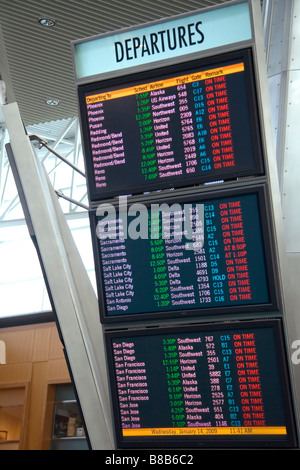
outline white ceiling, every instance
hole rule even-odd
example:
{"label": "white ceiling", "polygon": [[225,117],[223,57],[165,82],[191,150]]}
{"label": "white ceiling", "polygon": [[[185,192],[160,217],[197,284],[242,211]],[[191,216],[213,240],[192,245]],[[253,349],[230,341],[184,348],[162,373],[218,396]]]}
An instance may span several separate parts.
{"label": "white ceiling", "polygon": [[[6,85],[8,102],[17,102],[25,126],[74,117],[78,114],[72,62],[70,42],[74,40],[182,13],[199,9],[205,7],[228,2],[229,0],[109,0],[0,0],[0,74]],[[54,27],[44,27],[39,24],[39,18],[52,18],[56,22]],[[58,99],[60,104],[54,107],[45,104],[46,99]]]}

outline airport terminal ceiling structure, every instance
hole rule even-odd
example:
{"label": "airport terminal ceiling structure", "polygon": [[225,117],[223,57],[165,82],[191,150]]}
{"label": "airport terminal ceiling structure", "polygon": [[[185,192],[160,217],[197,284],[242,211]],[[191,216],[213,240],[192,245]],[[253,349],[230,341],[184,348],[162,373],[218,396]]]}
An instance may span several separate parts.
{"label": "airport terminal ceiling structure", "polygon": [[[38,40],[46,47],[48,55],[48,60],[47,60],[43,62],[44,57],[40,58],[42,57],[35,51],[35,54],[31,55],[34,57],[38,60],[41,70],[39,77],[41,78],[37,78],[37,82],[35,83],[34,84],[34,80],[38,75],[37,71],[34,68],[34,60],[32,63],[32,67],[30,68],[31,63],[30,59],[25,63],[23,57],[18,63],[18,67],[21,63],[22,72],[21,74],[23,80],[24,78],[26,82],[26,68],[28,68],[27,81],[26,83],[31,82],[33,87],[34,87],[35,95],[37,100],[40,100],[38,104],[36,104],[36,107],[24,104],[26,102],[24,101],[22,102],[17,96],[16,92],[17,88],[13,85],[12,84],[12,80],[11,82],[10,77],[14,77],[15,73],[17,76],[18,74],[16,70],[12,73],[13,68],[12,63],[9,62],[9,53],[2,54],[3,56],[3,62],[5,62],[7,67],[3,66],[3,72],[7,72],[7,77],[5,77],[5,73],[3,73],[3,77],[2,77],[7,85],[8,101],[9,104],[11,101],[15,101],[20,104],[19,105],[22,117],[25,125],[29,134],[30,134],[34,133],[39,134],[41,133],[37,130],[40,129],[41,131],[41,125],[52,124],[55,122],[56,124],[60,122],[64,125],[64,130],[60,129],[60,135],[59,137],[55,139],[53,135],[53,140],[55,143],[65,141],[66,144],[67,138],[66,138],[69,132],[70,140],[70,144],[73,138],[74,142],[75,139],[75,148],[77,144],[78,145],[78,149],[75,150],[73,156],[69,157],[73,159],[73,164],[77,164],[82,162],[79,162],[79,145],[78,144],[80,140],[80,136],[78,130],[78,123],[76,118],[77,112],[78,114],[77,107],[76,105],[76,111],[71,111],[71,105],[75,103],[76,101],[74,96],[74,102],[71,95],[72,91],[70,91],[74,89],[73,84],[73,80],[68,81],[68,71],[71,72],[72,70],[72,65],[69,69],[68,63],[70,66],[70,61],[69,63],[67,59],[65,62],[61,55],[59,60],[54,56],[52,52],[48,53],[48,50],[52,50],[53,49],[52,44],[55,45],[62,50],[66,50],[62,46],[62,42],[70,44],[70,42],[69,41],[73,39],[71,36],[73,36],[74,35],[70,33],[70,37],[69,36],[68,39],[64,36],[64,39],[61,38],[60,46],[58,42],[56,44],[55,36],[53,33],[52,38],[53,39],[48,42],[49,41],[45,41],[45,37],[41,36],[45,33],[41,33],[41,35],[37,40],[38,42]],[[97,33],[106,32],[111,31],[117,28],[128,27],[136,25],[137,23],[142,24],[146,21],[153,20],[157,19],[155,14],[154,13],[154,9],[149,7],[149,10],[147,10],[147,6],[146,3],[142,5],[143,9],[142,10],[146,17],[144,22],[144,20],[139,15],[140,9],[134,17],[133,11],[136,11],[132,5],[132,14],[128,23],[123,25],[118,24],[118,22],[114,22],[114,24],[109,23],[110,28],[108,29],[103,28],[103,30],[99,32],[99,20],[98,23]],[[38,31],[55,31],[55,27],[59,24],[59,20],[57,20],[54,16],[50,17],[50,9],[49,11],[49,16],[43,16],[40,14],[38,19],[36,20],[37,24],[36,26],[41,29]],[[157,12],[157,10],[155,13],[158,13],[160,19],[161,18],[163,17],[166,18],[169,16],[171,16],[175,13],[184,13],[188,11],[191,11],[195,9],[196,6],[197,8],[201,7],[219,5],[226,3],[229,5],[231,3],[225,2],[208,2],[202,3],[197,2],[197,5],[192,5],[186,6],[184,7],[188,9],[184,11],[183,10],[179,11],[174,11],[174,5],[172,5],[172,12],[166,12],[161,11]],[[276,165],[276,161],[274,160],[270,161],[270,163],[269,170],[272,166],[272,173],[270,170],[270,174],[266,173],[267,177],[269,177],[271,173],[272,177],[272,186],[271,184],[269,185],[273,187],[271,188],[275,188],[274,195],[274,200],[279,201],[279,191],[277,195],[277,179],[275,184],[275,178],[277,178]],[[271,117],[270,113],[267,108],[264,115],[265,118],[269,118],[264,122],[268,122],[268,126],[265,126],[269,129],[265,136],[266,138],[266,142],[272,142],[272,137],[270,128],[272,123],[271,122],[270,117]],[[276,317],[281,315],[281,310],[283,313],[284,307],[282,310],[280,300],[278,295],[278,300],[272,303],[271,308],[271,309]],[[38,88],[39,83],[47,83],[47,81],[48,80],[50,80],[49,86],[49,90],[47,88],[47,91],[51,91],[53,92],[57,91],[57,96],[54,95],[45,97],[44,95],[46,90]],[[23,156],[24,150],[22,146],[21,145],[18,149],[19,151],[19,155],[21,155],[21,160],[18,162],[21,162],[21,168],[23,168],[25,172],[28,171],[29,166],[29,160],[24,162],[24,160]],[[54,112],[55,116],[55,118],[51,116],[51,112],[47,113],[47,121],[46,119],[41,117],[37,119],[37,115],[42,116],[42,107],[40,107],[42,100],[45,107],[50,109]],[[3,112],[5,116],[10,118],[10,129],[14,129],[15,124],[15,120],[13,118],[12,120],[12,115],[9,115],[10,109],[13,109],[9,106],[6,107],[5,106]],[[289,430],[288,434],[292,437],[289,441],[290,442],[285,442],[285,444],[294,445],[296,445],[296,439],[292,436],[294,436],[294,426],[292,418],[291,421],[292,425],[291,430],[292,430],[291,434]],[[83,191],[85,190],[84,183],[78,184],[78,188],[74,183],[74,180],[70,181],[71,195],[73,194],[73,189],[77,189],[81,188]],[[260,52],[259,61],[256,63],[259,65],[256,69],[257,71],[260,70],[260,65],[263,65],[264,59],[263,51],[261,49]],[[265,22],[264,27],[264,31],[267,37],[268,32],[268,28],[271,28],[270,23],[268,26],[267,22],[269,17],[264,16],[264,20]],[[2,161],[2,165],[0,168],[0,179],[1,177],[1,172],[2,174],[2,181],[4,176],[9,174],[6,172],[7,168],[6,166],[6,169],[3,165],[3,159]],[[62,76],[64,67],[65,66],[68,68],[64,70],[66,72],[63,79],[61,81],[61,85],[59,88],[55,89],[53,84],[57,83],[60,84],[60,80]],[[267,97],[268,93],[268,90],[266,84],[265,85],[261,91],[261,95],[259,96]],[[280,227],[279,229],[280,233],[280,237],[281,235],[281,214],[279,210],[277,211],[276,209],[276,219],[278,222],[280,218]],[[253,0],[256,2],[255,5],[255,11],[257,15],[259,12],[259,7],[261,6],[261,2],[258,0]],[[16,31],[18,31],[17,27],[15,30],[11,25],[11,28],[8,34],[13,33],[15,40],[18,35],[17,35]],[[19,131],[21,132],[15,132],[16,135],[22,134],[23,130],[23,126],[21,120],[19,123]],[[79,28],[80,27],[76,28],[76,35],[77,39],[78,37],[88,35],[82,31],[82,34],[79,34]],[[130,4],[126,3],[128,4],[125,4],[125,9],[123,9],[124,15],[126,10],[127,15],[130,10]],[[52,183],[54,187],[54,189],[58,189],[57,184],[58,179],[54,178],[52,179]],[[287,427],[285,427],[279,430],[281,434],[285,434],[286,433],[289,426],[287,423]],[[42,160],[45,164],[48,159],[48,155],[46,152],[46,155],[42,156]],[[58,169],[58,165],[56,162],[54,167],[51,171],[54,175],[56,172],[57,167]],[[118,19],[121,18],[125,21],[124,19],[126,15],[122,17],[122,15],[121,6],[119,12],[121,13],[118,15]],[[272,5],[274,4],[270,1],[269,3],[267,0],[264,4],[266,6],[266,10],[272,3]],[[66,93],[64,96],[64,92],[63,83],[64,79],[66,80]],[[113,339],[114,343],[112,343],[114,349],[115,347],[117,341],[119,341],[119,337],[115,339]],[[88,9],[88,2],[84,2],[85,13],[86,13]],[[283,32],[285,33],[285,37],[291,37],[291,33],[289,35],[287,29]],[[262,37],[260,34],[256,36],[259,37],[259,44],[261,45],[262,41]],[[26,46],[26,35],[24,35],[23,40],[23,49],[24,47],[24,43]],[[91,32],[92,27],[93,26],[89,25],[89,35],[93,34],[92,30]],[[29,195],[35,195],[34,190],[32,194],[31,192],[30,183],[29,185]],[[31,37],[35,37],[32,31],[32,26],[27,30],[30,31],[31,29]],[[34,113],[33,112],[33,108],[35,113],[37,113],[33,119],[33,115],[32,113],[30,118],[29,114],[30,112]],[[221,204],[225,203],[227,200],[226,201],[222,199],[222,201],[218,200],[218,204],[219,202],[221,208]],[[65,215],[69,217],[72,211],[70,205],[69,210],[70,208],[69,212]],[[115,356],[115,361],[119,360],[118,354],[114,352]],[[74,127],[73,130],[74,134],[75,135],[71,136],[71,129],[73,125],[74,123]],[[266,299],[264,298],[261,300],[260,298],[260,303],[266,303]],[[45,79],[47,75],[47,79],[45,82],[42,80],[43,74],[44,73],[44,74]],[[283,374],[282,377],[283,383],[285,383],[285,374]],[[40,200],[40,198],[39,197],[35,197],[32,201]],[[0,190],[0,196],[3,202],[3,194]],[[80,198],[80,202],[82,202],[84,198],[84,196],[79,196]],[[8,210],[5,210],[4,214],[9,212],[10,205],[9,207],[8,205]],[[172,363],[167,362],[169,363],[163,364],[169,367]],[[84,15],[82,15],[81,22],[84,23]],[[257,172],[255,176],[260,176],[261,172]],[[126,442],[121,442],[121,446],[125,445],[126,447]],[[161,7],[166,6],[160,2],[159,5]],[[129,337],[125,339],[131,342],[131,337]],[[25,94],[26,96],[26,88],[22,88]],[[262,178],[264,182],[266,182],[266,178],[261,177],[261,180]],[[278,431],[277,427],[273,430],[277,433]],[[275,157],[274,152],[272,147],[272,155]],[[153,15],[151,18],[150,14],[150,11],[152,11]],[[80,14],[77,12],[76,18],[78,18]],[[56,238],[50,236],[48,240]],[[92,15],[91,10],[89,12],[89,17]],[[270,258],[271,259],[272,259],[276,256],[272,256],[272,252]],[[28,95],[28,100],[30,100],[30,92]],[[102,14],[103,12],[104,6],[103,5],[101,12]],[[287,396],[289,396],[290,391],[287,391]],[[4,35],[3,30],[3,26],[2,29],[1,34]],[[267,47],[267,53],[270,53],[269,49]],[[246,181],[244,185],[246,187],[248,183]],[[231,189],[233,189],[235,183],[231,183],[233,185]],[[224,197],[227,195],[222,193],[222,197]],[[3,221],[3,215],[1,218],[1,211],[0,213],[0,217]],[[49,39],[51,34],[50,32],[47,39]],[[45,62],[45,69],[43,69],[43,65]],[[171,76],[167,76],[168,80],[170,79]],[[31,175],[35,172],[33,170],[32,173],[28,173]],[[254,179],[252,183],[250,181],[250,184],[254,184]],[[294,4],[291,0],[291,5],[295,5]],[[286,124],[284,123],[279,123],[278,121],[278,125],[281,124]],[[41,240],[46,238],[48,237],[42,237]],[[107,18],[108,14],[107,16],[103,15],[103,17]],[[232,66],[232,64],[227,64],[228,66]],[[49,69],[47,71],[47,69],[48,64],[49,65]],[[211,191],[213,192],[215,189],[214,187]],[[186,338],[181,338],[185,341],[186,341]],[[15,46],[15,49],[18,50],[17,46]],[[11,221],[13,222],[12,217],[10,217]],[[107,319],[102,319],[102,320],[104,324],[104,320],[107,321],[105,320]],[[106,328],[105,333],[109,330]],[[52,83],[51,81],[51,73],[52,75]],[[67,102],[69,98],[69,104],[69,106]],[[56,110],[60,111],[58,112],[60,113],[56,113]],[[76,195],[77,199],[78,197],[78,192]],[[68,241],[70,242],[71,240],[69,237]],[[274,284],[273,280],[270,284]],[[259,424],[255,423],[255,427]],[[179,423],[179,427],[183,426]],[[124,435],[124,431],[122,431],[124,437],[126,433]],[[20,52],[22,48],[22,47],[19,48]],[[32,166],[31,170],[35,169]],[[141,8],[141,4],[140,3],[139,8]],[[200,350],[199,355],[201,355],[201,351]],[[29,39],[27,43],[30,43]],[[265,104],[268,104],[267,100]],[[58,129],[59,127],[59,123],[57,127]],[[288,289],[286,289],[288,295]],[[236,331],[232,333],[236,334]],[[165,426],[164,422],[162,426]],[[282,17],[284,18],[285,13]],[[237,66],[236,62],[234,65]],[[167,372],[170,373],[169,369]],[[20,11],[21,9],[21,4],[20,6]],[[5,38],[4,40],[4,45],[5,43]],[[55,73],[56,75],[57,73],[56,78],[55,77]],[[40,123],[45,123],[43,124],[38,124]],[[270,183],[271,181],[271,176],[270,178]],[[230,205],[231,203],[233,201],[230,201]],[[122,396],[120,392],[120,397]],[[119,401],[121,402],[121,397]],[[32,14],[32,8],[30,11],[31,11]],[[264,100],[261,101],[264,103]],[[284,128],[284,125],[281,127]],[[0,188],[0,189],[4,187],[3,186]],[[246,263],[243,260],[244,264]],[[84,305],[84,302],[81,304]],[[223,337],[223,333],[221,332],[222,333],[222,337]],[[69,7],[71,3],[72,2],[70,2]],[[57,17],[57,13],[56,11],[56,15]],[[232,19],[231,17],[231,21],[232,23]],[[273,21],[273,25],[274,27],[274,23]],[[68,95],[69,97],[68,99],[67,97]],[[47,106],[47,102],[48,100],[48,104]],[[26,165],[28,165],[27,169]],[[293,329],[293,333],[294,335],[294,331]],[[137,393],[141,393],[143,392],[139,392]],[[124,426],[125,430],[126,426]],[[73,14],[72,12],[71,17]],[[69,156],[71,153],[70,151]],[[254,5],[253,2],[252,5]],[[58,54],[57,57],[59,57]],[[238,71],[241,72],[241,70]],[[265,107],[268,108],[268,106]],[[35,130],[34,129],[36,129],[36,133]],[[51,137],[50,140],[52,140]],[[38,145],[35,146],[38,147]],[[207,190],[210,191],[210,189]],[[261,209],[260,212],[262,212]],[[267,315],[266,312],[265,315]],[[295,364],[295,362],[292,363]],[[141,443],[140,440],[139,443]],[[282,442],[279,443],[282,444]],[[68,17],[69,19],[69,14]],[[88,24],[88,19],[87,22]],[[65,33],[65,28],[64,31]],[[45,56],[47,55],[46,53]],[[232,56],[231,59],[232,61]],[[245,69],[247,68],[246,66]],[[26,97],[25,100],[27,99]],[[27,113],[28,110],[28,115]],[[60,115],[58,114],[61,113]],[[273,123],[274,125],[274,120]],[[67,126],[66,124],[67,121]],[[51,134],[51,129],[50,132]],[[13,163],[12,166],[13,168]],[[89,178],[88,181],[89,183]],[[55,199],[54,197],[53,200]],[[279,203],[278,206],[280,205]],[[224,242],[225,244],[225,239]],[[65,309],[64,312],[66,311]],[[25,164],[25,168],[24,167]]]}
{"label": "airport terminal ceiling structure", "polygon": [[[177,0],[170,2],[163,0],[154,1],[148,0],[142,0],[138,2],[134,0],[114,0],[110,2],[102,0],[95,0],[45,1],[33,0],[29,2],[1,0],[0,39],[0,73],[6,84],[8,101],[17,102],[25,125],[29,125],[77,116],[77,104],[70,44],[74,40],[132,26],[166,17],[216,5],[229,3],[225,0],[188,0],[184,2]],[[54,26],[43,26],[38,21],[43,19],[48,19],[55,22]],[[48,99],[59,100],[59,106],[45,105]]]}
{"label": "airport terminal ceiling structure", "polygon": [[[12,3],[7,0],[0,0],[1,11],[0,26],[0,77],[5,81],[8,103],[17,102],[24,123],[29,134],[35,134],[46,140],[58,152],[84,171],[80,134],[78,120],[78,108],[70,41],[120,29],[204,8],[228,4],[231,0],[189,0],[183,3],[176,0],[171,4],[165,0],[152,2],[148,0],[123,2],[117,1],[110,2],[87,0],[83,2],[75,0],[53,2],[49,0],[41,2],[36,0],[25,3],[18,0]],[[293,2],[289,1],[289,14],[286,2],[274,5],[272,1],[257,0],[263,9],[267,59],[272,77],[271,88],[275,90],[275,99],[272,103],[272,112],[274,119],[275,139],[284,146],[283,132],[277,134],[277,126],[285,119],[284,103],[281,99],[282,113],[276,105],[280,99],[280,69],[288,59],[289,55],[285,50],[287,42],[282,39],[292,35],[287,28]],[[0,112],[1,137],[0,194],[0,221],[5,223],[7,227],[24,222],[23,216],[4,149],[6,135]],[[87,204],[86,180],[69,169],[66,177],[66,166],[44,147],[39,152],[39,156],[46,168],[54,188],[82,203]],[[80,207],[59,199],[68,218],[86,218],[86,211]],[[39,21],[44,19],[49,20],[49,26],[43,26]],[[283,198],[287,199],[291,192],[285,189]],[[273,23],[277,34],[271,32]],[[7,274],[3,280],[7,283]],[[33,144],[38,148],[38,141]],[[282,164],[283,158],[277,163]]]}
{"label": "airport terminal ceiling structure", "polygon": [[[212,6],[226,4],[229,0],[189,0],[183,3],[177,0],[171,3],[165,0],[154,1],[144,0],[137,2],[133,0],[107,2],[103,0],[97,0],[43,1],[33,0],[29,2],[1,0],[0,37],[0,78],[5,82],[7,103],[17,102],[28,134],[35,134],[46,140],[49,145],[66,158],[71,159],[74,164],[84,170],[81,160],[81,143],[78,119],[78,108],[71,50],[71,41],[120,29]],[[0,124],[3,134],[0,138],[2,159],[0,174],[0,198],[1,202],[0,217],[1,221],[21,218],[18,200],[13,186],[11,190],[9,167],[4,151],[5,127],[0,113]],[[70,172],[62,187],[56,180],[55,188],[82,203],[86,204],[86,189],[84,180],[76,178]],[[39,152],[39,156],[54,180],[57,174],[61,174],[63,165],[43,147]],[[65,207],[64,212],[69,213],[83,209],[73,204]],[[34,141],[34,146],[38,148],[38,142]],[[57,173],[58,163],[61,171]]]}
{"label": "airport terminal ceiling structure", "polygon": [[[1,0],[0,37],[0,78],[4,81],[6,88],[7,103],[17,102],[25,126],[29,135],[37,135],[49,143],[48,145],[83,171],[84,167],[78,116],[78,108],[71,50],[71,41],[163,18],[225,3],[220,0],[190,0],[184,3],[177,1],[170,3],[166,1],[115,1],[111,2],[90,0],[80,1],[32,1],[24,3],[18,0],[12,3],[6,0]],[[0,277],[0,287],[2,302],[0,316],[5,317],[17,314],[21,315],[38,311],[47,311],[50,307],[38,261],[29,263],[32,269],[28,272],[28,263],[24,257],[25,251],[33,261],[35,257],[27,231],[23,213],[4,147],[9,138],[0,111],[0,221],[2,229],[1,257],[3,261]],[[87,190],[85,178],[66,165],[44,147],[40,148],[38,141],[32,141],[56,191],[84,205],[87,205]],[[84,248],[80,255],[86,260],[85,264],[92,277],[94,272],[91,250],[85,240],[89,230],[86,210],[60,197],[59,201],[77,240]],[[28,299],[28,305],[12,302],[11,292],[16,288],[16,281],[19,289],[32,289],[35,293],[35,305]],[[11,268],[13,258],[19,266],[18,280]],[[18,253],[22,253],[24,269],[20,268]],[[44,27],[39,20],[49,20]]]}

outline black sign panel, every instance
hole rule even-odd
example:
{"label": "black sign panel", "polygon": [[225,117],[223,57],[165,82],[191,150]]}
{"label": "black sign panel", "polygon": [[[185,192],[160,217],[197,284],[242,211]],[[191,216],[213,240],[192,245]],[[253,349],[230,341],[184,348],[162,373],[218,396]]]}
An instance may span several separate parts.
{"label": "black sign panel", "polygon": [[165,188],[186,186],[223,179],[234,179],[239,176],[263,174],[262,152],[251,51],[245,50],[167,67],[78,87],[89,195],[91,202],[114,196],[139,193]]}
{"label": "black sign panel", "polygon": [[266,321],[236,322],[163,328],[106,332],[107,347],[118,447],[189,447],[193,448],[217,446],[233,447],[244,446],[295,446],[295,433],[289,382],[285,361],[285,353],[280,320]]}

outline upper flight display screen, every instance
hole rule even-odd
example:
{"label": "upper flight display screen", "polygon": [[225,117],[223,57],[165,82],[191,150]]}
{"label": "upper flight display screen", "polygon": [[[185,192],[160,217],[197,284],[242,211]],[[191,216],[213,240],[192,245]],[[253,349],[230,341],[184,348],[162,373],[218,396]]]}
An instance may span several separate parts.
{"label": "upper flight display screen", "polygon": [[89,195],[90,201],[126,194],[136,194],[158,189],[187,186],[210,181],[235,178],[239,176],[263,174],[261,143],[251,55],[250,51],[245,50],[167,67],[137,74],[81,86],[78,88]]}

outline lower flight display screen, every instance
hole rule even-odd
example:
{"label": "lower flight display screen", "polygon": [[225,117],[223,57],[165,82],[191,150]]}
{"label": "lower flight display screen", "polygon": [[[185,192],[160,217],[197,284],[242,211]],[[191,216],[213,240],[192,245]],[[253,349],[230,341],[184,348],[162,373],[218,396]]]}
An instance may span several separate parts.
{"label": "lower flight display screen", "polygon": [[283,340],[280,320],[249,321],[175,327],[106,332],[106,340],[118,447],[167,447],[254,446],[295,446],[295,435],[288,375],[285,362]]}
{"label": "lower flight display screen", "polygon": [[[254,189],[239,191],[220,191],[220,197],[199,196],[174,204],[170,201],[160,201],[162,204],[143,207],[143,205],[129,206],[126,213],[120,210],[103,216],[92,213],[92,229],[93,233],[100,308],[102,320],[107,321],[153,318],[164,315],[170,316],[220,313],[238,310],[239,312],[257,308],[261,311],[276,309],[275,273],[274,260],[270,250],[272,245],[267,226],[262,192]],[[188,238],[188,226],[192,229]]]}

